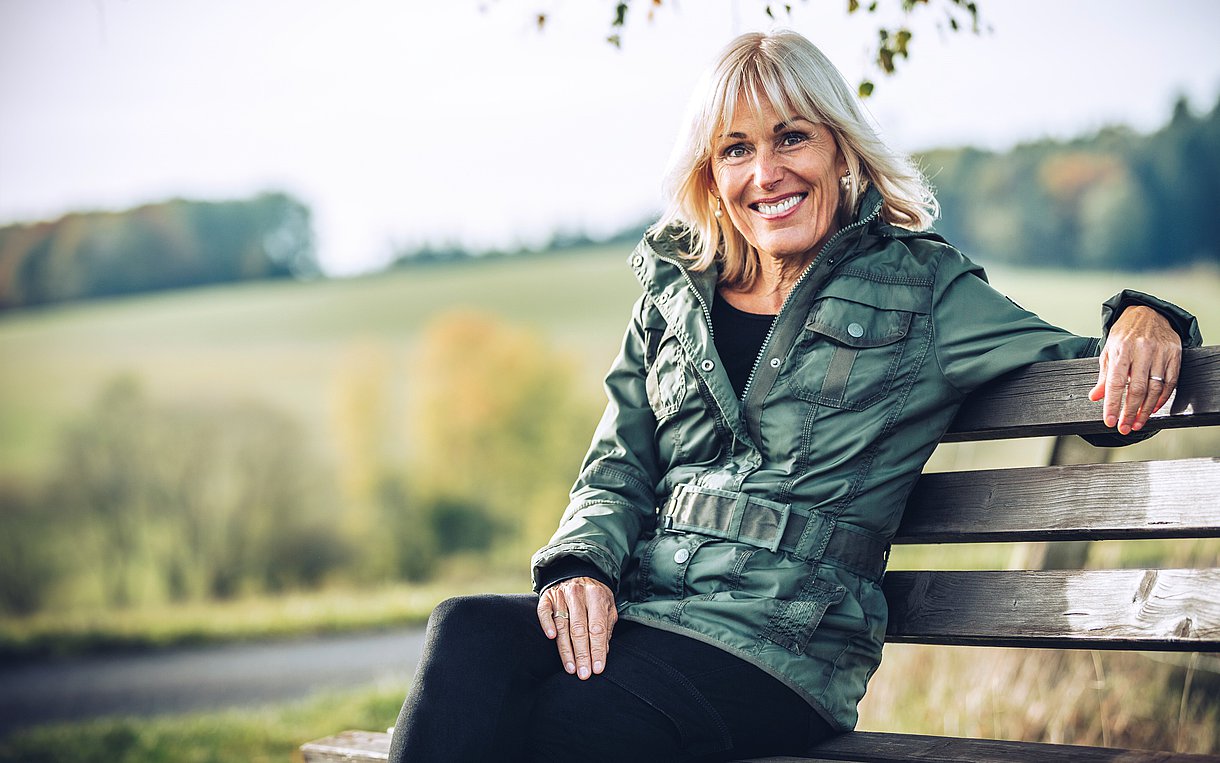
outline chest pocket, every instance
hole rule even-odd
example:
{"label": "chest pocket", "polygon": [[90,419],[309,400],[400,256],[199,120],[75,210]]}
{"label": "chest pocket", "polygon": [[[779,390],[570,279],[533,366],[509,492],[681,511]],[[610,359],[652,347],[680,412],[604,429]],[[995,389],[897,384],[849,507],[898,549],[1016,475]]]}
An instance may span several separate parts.
{"label": "chest pocket", "polygon": [[[658,421],[664,420],[678,411],[685,399],[687,388],[687,382],[685,370],[685,353],[677,337],[670,329],[666,328],[658,334],[654,333],[646,338],[648,346],[646,352],[651,358],[647,360],[646,391],[648,400]],[[658,329],[649,329],[651,333]]]}
{"label": "chest pocket", "polygon": [[816,302],[808,317],[801,337],[793,349],[794,356],[788,383],[794,396],[809,402],[850,410],[861,410],[872,406],[888,393],[893,383],[911,327],[913,314],[907,310],[885,308],[839,297],[823,297]]}

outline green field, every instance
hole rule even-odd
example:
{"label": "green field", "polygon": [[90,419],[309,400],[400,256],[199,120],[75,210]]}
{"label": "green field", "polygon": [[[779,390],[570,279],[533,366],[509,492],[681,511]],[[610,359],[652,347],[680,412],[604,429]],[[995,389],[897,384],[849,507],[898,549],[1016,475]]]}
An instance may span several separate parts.
{"label": "green field", "polygon": [[[554,255],[416,269],[356,279],[302,283],[278,282],[202,289],[12,313],[0,316],[0,475],[38,475],[54,457],[60,429],[89,404],[105,382],[119,374],[135,374],[154,398],[186,401],[223,398],[254,399],[283,410],[303,423],[316,453],[334,459],[334,386],[345,362],[362,348],[374,347],[391,359],[399,412],[411,383],[410,358],[420,331],[432,317],[449,310],[478,310],[533,329],[560,348],[576,355],[593,389],[615,352],[630,304],[639,290],[624,263],[628,247],[608,246]],[[1133,274],[995,270],[991,281],[1021,304],[1077,333],[1097,333],[1098,303],[1124,286],[1139,288],[1177,302],[1198,315],[1205,330],[1220,325],[1220,273],[1210,269],[1179,273]]]}
{"label": "green field", "polygon": [[[117,375],[134,375],[153,399],[184,403],[247,400],[278,409],[300,425],[310,452],[332,466],[342,459],[336,402],[343,381],[370,353],[388,362],[389,404],[383,412],[391,455],[406,449],[408,400],[417,381],[412,372],[422,333],[439,314],[474,310],[523,328],[576,361],[591,397],[615,351],[637,287],[625,264],[628,247],[606,246],[561,254],[414,269],[350,280],[245,284],[12,313],[0,316],[0,483],[43,480],[60,452],[61,433],[89,409],[101,389]],[[928,654],[898,649],[888,653],[864,707],[864,727],[1171,747],[1215,751],[1216,687],[1203,673],[1138,657],[1075,655],[1062,665],[1049,658],[1032,667],[1023,658],[945,650]],[[53,610],[0,620],[0,650],[11,656],[201,641],[420,621],[432,601],[462,590],[488,587],[482,562],[468,557],[450,560],[431,586],[343,587],[279,598],[252,596],[219,602],[193,601],[129,609]],[[189,748],[197,760],[283,759],[300,742],[350,726],[375,728],[392,722],[403,688],[394,686],[261,712],[55,726],[23,733],[0,748],[0,760],[170,760]],[[1220,324],[1220,271],[1199,269],[1180,273],[1132,274],[994,270],[991,280],[1019,303],[1078,333],[1096,333],[1100,302],[1123,286],[1164,296],[1195,313],[1213,344]],[[1046,461],[1049,440],[943,447],[932,460],[934,470]],[[1220,552],[1215,541],[1126,545],[1121,553],[1106,543],[1089,552],[1111,564],[1214,564]],[[1018,549],[991,545],[895,553],[892,568],[1004,566]],[[1123,458],[1220,455],[1220,432],[1168,432],[1119,454]],[[963,685],[964,675],[978,696],[953,715],[937,716],[939,696]],[[1096,703],[1055,694],[1057,685],[1086,686],[1096,684]],[[495,578],[502,590],[523,588],[523,575]],[[1067,706],[1095,708],[1078,718],[1062,715]],[[1025,694],[1008,698],[1014,684]]]}

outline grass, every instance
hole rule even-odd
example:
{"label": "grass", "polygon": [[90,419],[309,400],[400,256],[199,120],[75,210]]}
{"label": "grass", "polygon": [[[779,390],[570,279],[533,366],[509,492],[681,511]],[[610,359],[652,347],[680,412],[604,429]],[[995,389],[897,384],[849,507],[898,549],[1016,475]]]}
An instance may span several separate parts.
{"label": "grass", "polygon": [[[371,344],[390,356],[399,403],[411,381],[410,358],[421,330],[440,311],[475,308],[534,329],[581,360],[592,390],[616,349],[629,306],[639,291],[624,264],[627,247],[612,245],[554,257],[425,268],[352,280],[239,285],[11,313],[0,316],[0,479],[35,479],[55,460],[58,432],[84,409],[104,383],[117,374],[134,374],[155,397],[174,400],[223,397],[268,401],[300,421],[314,450],[325,459],[336,458],[333,401],[338,375],[354,351]],[[861,711],[865,728],[1216,751],[1220,701],[1214,675],[1200,668],[1186,692],[1188,668],[1137,655],[1030,653],[891,646]],[[349,590],[135,610],[56,613],[0,620],[0,654],[11,659],[56,653],[138,648],[422,622],[434,604],[449,594],[479,590],[523,590],[526,581],[464,578],[435,586]],[[334,695],[289,706],[148,720],[123,719],[35,728],[0,742],[0,760],[212,761],[284,760],[301,742],[347,728],[383,728],[393,721],[405,686]],[[1075,273],[993,269],[991,281],[1018,302],[1074,332],[1096,333],[1099,302],[1126,285],[1169,298],[1197,314],[1206,334],[1220,326],[1220,271],[1149,274]],[[945,446],[933,457],[932,470],[1045,463],[1049,442],[1037,439],[1023,443]],[[1013,548],[973,545],[961,549],[895,552],[894,568],[1004,566]],[[1195,547],[1137,544],[1119,552],[1097,543],[1090,553],[1110,564],[1153,564],[1168,559],[1217,559],[1217,543],[1204,541]],[[1168,432],[1120,454],[1123,459],[1220,454],[1217,434]]]}
{"label": "grass", "polygon": [[1214,656],[1145,653],[951,647],[887,644],[883,661],[860,707],[860,730],[961,736],[1200,753],[1220,753],[1220,663]]}
{"label": "grass", "polygon": [[357,691],[328,693],[293,704],[148,719],[119,718],[80,723],[55,723],[16,732],[0,741],[0,763],[230,763],[264,763],[300,760],[297,748],[305,741],[327,736],[343,729],[385,729],[395,721],[406,690],[406,685],[389,684]]}
{"label": "grass", "polygon": [[445,576],[443,583],[411,586],[401,584],[363,589],[343,588],[223,601],[145,607],[137,609],[104,609],[84,611],[46,612],[26,617],[0,619],[0,660],[11,661],[117,651],[135,651],[223,641],[250,640],[302,634],[347,631],[425,623],[435,604],[453,595],[481,592],[518,592],[530,589],[525,570],[519,579]]}
{"label": "grass", "polygon": [[[341,369],[358,348],[374,345],[390,358],[399,407],[410,383],[411,353],[421,330],[438,312],[474,308],[531,328],[578,358],[592,391],[616,351],[629,307],[639,291],[625,264],[628,246],[593,247],[560,255],[420,268],[364,278],[303,283],[253,283],[13,312],[0,316],[0,476],[36,477],[54,460],[59,431],[86,407],[106,381],[119,374],[134,374],[157,397],[179,400],[222,397],[260,400],[282,409],[301,422],[315,451],[331,461],[336,457],[333,403]],[[1021,304],[1077,333],[1096,333],[1100,302],[1126,285],[1173,299],[1198,315],[1204,328],[1220,326],[1220,272],[1201,268],[1190,272],[1143,274],[1094,273],[993,269],[992,281]]]}

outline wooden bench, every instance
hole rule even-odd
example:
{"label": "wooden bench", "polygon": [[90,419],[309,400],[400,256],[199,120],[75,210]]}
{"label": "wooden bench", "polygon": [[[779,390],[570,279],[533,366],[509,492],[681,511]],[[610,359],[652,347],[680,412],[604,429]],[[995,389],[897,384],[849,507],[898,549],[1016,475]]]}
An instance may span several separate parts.
{"label": "wooden bench", "polygon": [[[883,585],[890,609],[887,642],[952,645],[1193,652],[1220,652],[1220,568],[1205,569],[888,572]],[[1014,541],[1076,541],[1220,537],[1220,458],[1092,464],[925,474],[912,496],[894,544]],[[1106,432],[1099,420],[1100,407],[1086,398],[1097,376],[1095,359],[1037,363],[980,390],[966,403],[945,442]],[[857,731],[835,737],[800,756],[759,759],[772,763],[820,761],[1084,761],[1220,761],[1220,756],[1137,751],[1108,748]],[[1220,425],[1220,345],[1187,351],[1176,396],[1148,425],[1160,429]],[[302,746],[305,763],[387,760],[389,734],[351,731]]]}

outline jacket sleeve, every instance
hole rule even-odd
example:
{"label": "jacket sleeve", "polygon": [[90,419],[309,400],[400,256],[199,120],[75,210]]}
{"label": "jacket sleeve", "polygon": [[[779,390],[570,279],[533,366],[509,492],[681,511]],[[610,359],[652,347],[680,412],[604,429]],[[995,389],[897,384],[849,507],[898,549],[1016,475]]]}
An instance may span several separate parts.
{"label": "jacket sleeve", "polygon": [[660,477],[655,441],[656,421],[646,393],[644,358],[645,347],[644,312],[652,307],[645,296],[637,302],[620,351],[604,381],[608,401],[559,526],[549,543],[532,556],[532,577],[535,590],[540,590],[550,577],[543,569],[562,557],[574,557],[591,564],[617,585],[623,566],[641,535],[655,524],[655,487]]}
{"label": "jacket sleeve", "polygon": [[1202,342],[1195,317],[1173,304],[1129,289],[1107,300],[1102,309],[1101,338],[1082,337],[1050,324],[1018,305],[990,286],[982,269],[955,251],[949,250],[938,269],[933,298],[933,326],[936,357],[945,378],[963,395],[997,377],[1033,362],[1094,356],[1098,355],[1110,328],[1126,307],[1140,303],[1154,308],[1169,320],[1182,339],[1184,347],[1198,347]]}

